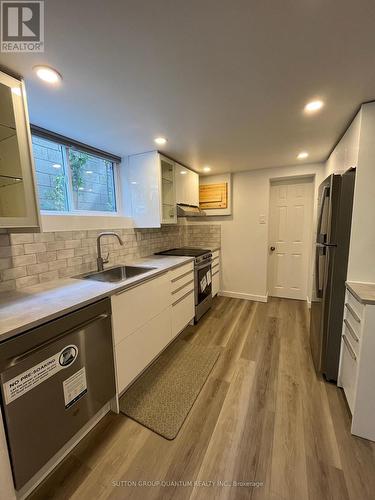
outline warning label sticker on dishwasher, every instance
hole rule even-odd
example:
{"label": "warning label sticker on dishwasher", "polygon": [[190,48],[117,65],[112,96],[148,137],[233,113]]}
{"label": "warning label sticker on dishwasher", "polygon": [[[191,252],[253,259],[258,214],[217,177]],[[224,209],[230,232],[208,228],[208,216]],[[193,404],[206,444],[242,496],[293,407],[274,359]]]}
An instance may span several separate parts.
{"label": "warning label sticker on dishwasher", "polygon": [[65,403],[65,408],[68,409],[83,396],[87,393],[87,386],[85,366],[63,382],[64,397]]}
{"label": "warning label sticker on dishwasher", "polygon": [[72,364],[76,359],[78,355],[78,347],[74,345],[68,345],[58,353],[41,362],[25,371],[3,384],[3,390],[6,405],[33,389],[41,383]]}

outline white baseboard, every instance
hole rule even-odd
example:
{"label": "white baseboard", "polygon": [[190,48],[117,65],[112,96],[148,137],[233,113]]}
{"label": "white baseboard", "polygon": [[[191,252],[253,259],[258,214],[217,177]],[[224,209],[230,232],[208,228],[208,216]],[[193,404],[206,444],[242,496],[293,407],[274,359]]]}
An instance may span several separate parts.
{"label": "white baseboard", "polygon": [[245,300],[263,302],[267,302],[268,300],[268,294],[264,295],[256,295],[250,294],[231,291],[220,291],[218,295],[226,297],[237,298]]}

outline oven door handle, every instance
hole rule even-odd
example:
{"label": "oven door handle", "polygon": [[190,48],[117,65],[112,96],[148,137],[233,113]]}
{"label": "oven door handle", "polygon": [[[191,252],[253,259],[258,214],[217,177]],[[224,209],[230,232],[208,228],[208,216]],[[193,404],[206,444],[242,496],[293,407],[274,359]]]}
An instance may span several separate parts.
{"label": "oven door handle", "polygon": [[212,261],[213,260],[208,260],[210,261],[205,261],[205,262],[198,265],[194,267],[195,271],[197,271],[205,268],[206,267],[211,267]]}

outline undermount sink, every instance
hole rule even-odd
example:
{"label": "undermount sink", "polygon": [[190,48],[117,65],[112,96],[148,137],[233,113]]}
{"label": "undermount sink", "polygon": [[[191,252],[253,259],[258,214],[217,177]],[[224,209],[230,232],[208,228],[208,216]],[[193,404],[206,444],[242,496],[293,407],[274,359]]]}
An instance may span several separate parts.
{"label": "undermount sink", "polygon": [[153,267],[128,266],[119,266],[107,269],[101,271],[96,271],[82,275],[76,276],[76,278],[83,279],[87,279],[104,282],[116,282],[123,281],[141,274],[143,274],[155,269],[157,268]]}

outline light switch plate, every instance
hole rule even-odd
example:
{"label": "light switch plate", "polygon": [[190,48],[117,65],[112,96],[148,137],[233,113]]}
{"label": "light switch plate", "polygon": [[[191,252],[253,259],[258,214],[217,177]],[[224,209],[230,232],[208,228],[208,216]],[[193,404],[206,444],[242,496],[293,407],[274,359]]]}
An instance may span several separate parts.
{"label": "light switch plate", "polygon": [[259,224],[266,224],[266,216],[264,215],[259,215]]}

